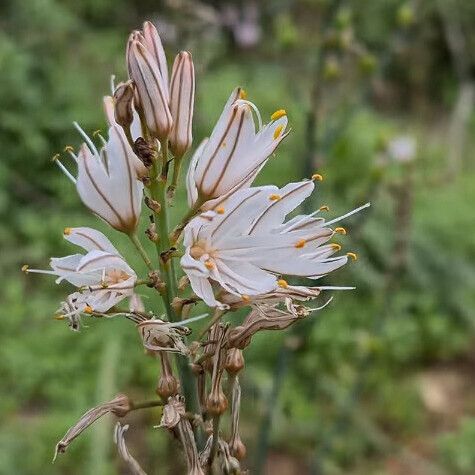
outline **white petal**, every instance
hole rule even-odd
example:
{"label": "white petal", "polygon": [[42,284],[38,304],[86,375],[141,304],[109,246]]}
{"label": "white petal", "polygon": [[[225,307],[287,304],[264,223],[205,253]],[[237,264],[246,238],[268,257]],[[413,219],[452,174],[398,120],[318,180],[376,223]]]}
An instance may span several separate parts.
{"label": "white petal", "polygon": [[76,228],[67,228],[64,237],[67,241],[80,247],[87,251],[96,250],[103,251],[111,254],[115,254],[119,255],[119,253],[106,236],[101,232],[89,227],[78,227]]}
{"label": "white petal", "polygon": [[191,286],[195,294],[199,297],[210,307],[214,307],[222,305],[215,298],[213,293],[212,286],[206,278],[198,277],[197,276],[188,274]]}
{"label": "white petal", "polygon": [[195,181],[195,172],[198,161],[209,138],[205,138],[200,144],[194,153],[190,161],[189,167],[187,173],[186,179],[187,193],[188,205],[191,209],[195,203],[198,197],[198,192],[197,187]]}

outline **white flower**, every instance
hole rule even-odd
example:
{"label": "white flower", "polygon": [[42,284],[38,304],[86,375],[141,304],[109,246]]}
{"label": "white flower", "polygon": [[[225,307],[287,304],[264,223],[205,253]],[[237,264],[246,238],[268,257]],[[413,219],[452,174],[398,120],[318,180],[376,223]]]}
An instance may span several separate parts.
{"label": "white flower", "polygon": [[[287,118],[284,110],[276,111],[271,117],[271,122],[263,126],[256,105],[242,98],[244,94],[242,90],[238,88],[231,94],[217,123],[209,139],[205,139],[197,149],[191,160],[187,177],[188,204],[191,208],[197,201],[204,202],[212,199],[229,195],[239,189],[250,186],[256,176],[278,145],[286,135]],[[255,110],[259,123],[257,133],[253,115]],[[214,203],[208,204],[208,208]]]}
{"label": "white flower", "polygon": [[137,179],[144,174],[145,167],[132,150],[122,130],[118,125],[114,125],[109,128],[109,139],[99,151],[90,139],[79,126],[75,124],[86,141],[81,147],[77,156],[69,149],[70,154],[77,163],[78,171],[77,180],[58,159],[56,162],[66,175],[76,186],[79,195],[84,204],[94,213],[102,218],[116,230],[129,234],[133,233],[137,227],[140,216],[143,187],[143,183]]}
{"label": "white flower", "polygon": [[394,161],[403,163],[412,161],[415,157],[416,153],[416,141],[414,137],[410,136],[399,136],[391,140],[388,145],[387,152]]}
{"label": "white flower", "polygon": [[125,298],[132,296],[137,278],[136,274],[106,237],[100,232],[91,228],[83,227],[76,228],[66,228],[63,233],[66,240],[84,249],[87,254],[75,254],[60,258],[51,258],[50,263],[52,270],[43,270],[24,268],[27,273],[44,273],[58,276],[56,283],[60,283],[64,280],[79,288],[79,292],[72,293],[60,308],[67,311],[63,317],[83,312],[88,313],[95,311],[100,313],[105,312]]}
{"label": "white flower", "polygon": [[278,276],[289,275],[317,279],[346,264],[349,255],[355,257],[352,253],[337,257],[330,257],[341,248],[338,244],[326,244],[336,232],[344,232],[343,228],[329,228],[331,224],[358,211],[367,205],[326,223],[324,219],[316,216],[317,212],[310,215],[298,216],[286,222],[285,217],[299,205],[314,189],[314,183],[310,180],[289,184],[280,189],[274,186],[250,188],[238,191],[228,198],[224,204],[193,219],[184,230],[185,255],[181,258],[181,264],[189,279],[194,292],[210,306],[223,306],[214,296],[212,283],[216,283],[225,291],[249,301],[255,296],[273,293],[280,287],[287,287],[287,282]]}

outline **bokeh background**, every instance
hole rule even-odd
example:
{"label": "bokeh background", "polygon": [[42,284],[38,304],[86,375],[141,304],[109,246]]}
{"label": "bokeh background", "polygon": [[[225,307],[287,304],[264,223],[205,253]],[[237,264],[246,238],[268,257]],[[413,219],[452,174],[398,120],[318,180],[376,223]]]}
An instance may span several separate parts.
{"label": "bokeh background", "polygon": [[[0,394],[0,474],[125,474],[112,444],[112,419],[104,419],[71,445],[67,452],[51,466],[54,444],[86,409],[123,391],[139,399],[152,398],[159,364],[144,355],[135,330],[127,320],[89,322],[78,334],[51,318],[68,287],[55,286],[51,277],[20,274],[21,264],[46,268],[49,256],[69,253],[72,249],[61,240],[64,226],[91,225],[106,231],[127,255],[127,242],[85,211],[72,186],[50,160],[67,145],[79,146],[80,140],[70,124],[77,119],[89,133],[105,127],[100,98],[109,92],[109,75],[125,78],[124,49],[128,33],[149,18],[158,25],[170,57],[181,48],[192,51],[197,72],[197,99],[194,127],[195,144],[209,132],[233,86],[243,85],[266,119],[277,108],[286,108],[293,129],[258,181],[281,185],[319,171],[325,178],[307,206],[307,212],[327,203],[332,217],[370,200],[373,207],[347,222],[348,235],[341,239],[344,249],[358,252],[360,258],[325,283],[357,286],[357,291],[336,293],[330,306],[284,333],[269,332],[259,335],[245,354],[243,430],[251,473],[308,474],[475,474],[475,266],[475,169],[473,160],[475,124],[475,3],[461,0],[265,0],[190,1],[186,0],[3,0],[0,7],[0,267],[1,271]],[[149,474],[178,473],[176,447],[163,431],[151,429],[159,421],[160,410],[134,412],[129,418],[129,448]],[[176,206],[177,217],[185,207],[183,189]],[[140,272],[146,271],[131,251],[130,258]]]}

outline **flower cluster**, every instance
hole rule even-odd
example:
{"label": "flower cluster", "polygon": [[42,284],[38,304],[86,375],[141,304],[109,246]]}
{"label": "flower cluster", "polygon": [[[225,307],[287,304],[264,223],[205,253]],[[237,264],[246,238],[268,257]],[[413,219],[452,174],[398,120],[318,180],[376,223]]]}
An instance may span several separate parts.
{"label": "flower cluster", "polygon": [[[334,235],[347,233],[343,227],[333,225],[368,205],[328,221],[320,215],[328,208],[324,205],[311,214],[289,217],[312,193],[321,175],[282,186],[252,186],[255,178],[289,132],[287,115],[284,109],[277,110],[264,125],[257,106],[248,100],[243,89],[237,88],[232,92],[209,138],[203,140],[192,155],[186,177],[188,211],[173,230],[168,226],[183,157],[192,146],[192,121],[194,108],[195,76],[191,53],[181,52],[176,56],[170,76],[162,42],[154,25],[146,21],[140,31],[133,31],[128,40],[126,50],[128,78],[116,86],[103,101],[108,131],[107,138],[96,132],[91,138],[75,123],[84,141],[76,153],[70,145],[65,149],[77,171],[73,174],[60,156],[55,156],[56,163],[75,186],[83,204],[113,229],[125,234],[143,259],[148,270],[134,270],[105,235],[89,227],[65,228],[64,238],[85,252],[50,259],[50,271],[24,267],[25,272],[50,274],[76,287],[61,304],[57,318],[66,319],[74,330],[79,330],[81,316],[104,317],[123,315],[136,323],[145,349],[161,359],[162,374],[156,391],[165,406],[161,425],[175,433],[182,442],[191,474],[207,472],[216,457],[224,467],[235,467],[246,452],[238,432],[241,392],[237,375],[244,365],[243,350],[257,331],[283,329],[318,309],[304,306],[302,302],[316,299],[324,290],[349,288],[309,285],[356,258],[355,253],[340,254],[341,246],[331,241]],[[228,443],[213,433],[204,447],[198,447],[187,413],[204,423],[212,417],[218,417],[229,407],[222,385],[226,371],[232,383],[232,438]],[[204,331],[189,345],[185,339],[192,331],[183,325],[204,317],[186,318],[195,303],[203,301],[214,313]],[[142,284],[160,292],[166,314],[144,308],[136,290]],[[122,458],[138,473],[137,463],[126,449],[123,433],[127,429],[118,425],[115,438]],[[241,325],[232,327],[221,320],[227,313],[246,306],[252,309]],[[138,230],[143,207],[152,218],[144,234]],[[175,377],[170,354],[177,354],[180,380]],[[67,445],[83,427],[82,421],[73,436],[68,435],[58,450]],[[88,423],[115,408],[108,403]],[[307,279],[308,285],[288,283],[291,278]],[[157,258],[151,259],[147,246],[155,248]],[[152,406],[131,404],[127,410]],[[129,307],[121,307],[123,299],[129,299]]]}

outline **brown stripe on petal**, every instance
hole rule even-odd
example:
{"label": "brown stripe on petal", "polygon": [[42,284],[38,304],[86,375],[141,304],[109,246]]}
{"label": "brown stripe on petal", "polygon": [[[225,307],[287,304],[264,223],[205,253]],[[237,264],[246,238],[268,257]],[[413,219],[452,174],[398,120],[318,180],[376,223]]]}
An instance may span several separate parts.
{"label": "brown stripe on petal", "polygon": [[[96,182],[88,166],[88,161],[83,155],[84,168],[89,179],[93,187],[106,204],[117,218],[123,229],[128,229],[129,227],[123,219],[119,213],[114,207],[100,188]],[[107,220],[104,216],[103,218],[107,221]],[[110,224],[115,227],[111,222]],[[95,210],[92,211],[96,212]]]}
{"label": "brown stripe on petal", "polygon": [[212,196],[222,179],[233,157],[240,139],[241,135],[242,128],[245,116],[245,111],[240,111],[241,115],[233,146],[221,170],[219,177],[215,181],[214,188],[210,191],[210,195]]}
{"label": "brown stripe on petal", "polygon": [[76,268],[76,271],[79,272],[84,269],[84,268],[92,263],[96,263],[101,261],[102,260],[107,259],[111,257],[118,257],[117,255],[111,254],[106,254],[108,255],[98,256],[81,265]]}
{"label": "brown stripe on petal", "polygon": [[74,234],[81,236],[86,239],[93,243],[99,250],[104,251],[106,250],[95,240],[89,236],[81,232],[77,231],[75,231]]}
{"label": "brown stripe on petal", "polygon": [[304,186],[307,186],[309,182],[303,182],[302,185],[294,189],[282,196],[280,200],[272,201],[270,205],[266,208],[256,220],[251,227],[251,228],[248,233],[250,234],[254,230],[257,225],[268,213],[272,208],[286,198],[292,195],[296,192],[301,190]]}

